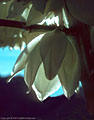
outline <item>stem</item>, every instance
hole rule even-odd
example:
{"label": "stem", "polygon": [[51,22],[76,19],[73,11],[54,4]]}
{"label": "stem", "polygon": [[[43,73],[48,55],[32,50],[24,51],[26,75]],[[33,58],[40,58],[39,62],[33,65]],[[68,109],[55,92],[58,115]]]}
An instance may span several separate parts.
{"label": "stem", "polygon": [[[4,19],[0,19],[0,26],[4,26],[4,27],[13,27],[13,28],[19,28],[19,29],[29,30],[31,32],[31,31],[43,31],[44,32],[44,31],[51,31],[55,29],[58,28],[56,25],[50,25],[50,26],[46,26],[46,25],[30,25],[30,26],[26,26],[26,23],[25,22],[13,21],[13,20],[4,20]],[[60,27],[59,28],[60,28]]]}
{"label": "stem", "polygon": [[24,29],[24,26],[27,24],[25,22],[21,22],[17,21],[9,20],[0,19],[0,26],[11,27],[15,28],[19,28]]}
{"label": "stem", "polygon": [[41,25],[35,25],[37,24],[33,25],[27,26],[25,22],[22,22],[11,20],[0,19],[0,26],[9,27],[22,29],[27,30],[31,32],[46,32],[51,31],[55,29],[59,29],[61,31],[66,33],[64,34],[73,35],[77,35],[79,31],[78,32],[79,28],[80,30],[81,24],[78,25],[74,27],[72,27],[68,29],[63,26],[49,25],[51,26]]}

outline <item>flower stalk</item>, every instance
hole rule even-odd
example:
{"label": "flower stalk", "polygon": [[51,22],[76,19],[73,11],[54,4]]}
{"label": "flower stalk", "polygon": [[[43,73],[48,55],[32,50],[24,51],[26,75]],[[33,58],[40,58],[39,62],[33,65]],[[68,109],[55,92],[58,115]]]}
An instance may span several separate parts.
{"label": "flower stalk", "polygon": [[63,26],[49,25],[50,26],[44,25],[38,25],[38,24],[27,26],[25,22],[23,22],[11,20],[0,19],[0,26],[9,27],[22,29],[27,30],[31,32],[36,32],[38,31],[42,32],[46,32],[51,31],[55,29],[58,29],[63,32],[67,34],[68,35],[75,35],[79,34],[79,31],[78,31],[81,27],[82,23],[81,23],[78,25],[74,27],[72,27],[68,29]]}

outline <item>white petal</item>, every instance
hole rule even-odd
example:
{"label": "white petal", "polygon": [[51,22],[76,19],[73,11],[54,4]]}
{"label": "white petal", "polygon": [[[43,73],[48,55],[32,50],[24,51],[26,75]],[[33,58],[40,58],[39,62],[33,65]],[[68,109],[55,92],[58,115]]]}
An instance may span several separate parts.
{"label": "white petal", "polygon": [[46,6],[45,11],[47,15],[48,12],[52,12],[53,11],[57,13],[60,12],[60,11],[64,5],[64,0],[48,0]]}
{"label": "white petal", "polygon": [[31,0],[33,5],[34,5],[35,9],[41,12],[42,13],[44,13],[44,11],[47,0]]}
{"label": "white petal", "polygon": [[[1,12],[0,13],[0,19],[5,19],[6,18],[8,14],[8,10],[10,6],[11,2],[12,1],[9,1],[5,4],[4,5],[1,1],[0,4],[0,11],[3,11]],[[0,36],[1,36],[1,35],[0,34]]]}
{"label": "white petal", "polygon": [[36,74],[39,67],[42,61],[40,55],[40,51],[39,53],[40,47],[38,46],[40,45],[36,46],[34,50],[30,53],[30,57],[28,59],[27,63],[25,67],[24,74],[24,79],[26,83],[29,88],[29,91],[32,87],[32,85],[35,79]]}
{"label": "white petal", "polygon": [[76,89],[78,85],[78,81],[80,80],[81,69],[79,57],[77,47],[76,49],[76,44],[74,40],[72,40],[73,38],[71,39],[69,36],[69,38],[71,41],[71,44],[70,42],[68,43],[65,56],[60,69],[58,74],[61,82],[64,89],[64,93],[66,97],[70,97],[74,94],[75,90]]}
{"label": "white petal", "polygon": [[17,60],[14,67],[13,72],[19,71],[19,70],[23,69],[27,61],[27,59],[31,52],[40,41],[43,36],[43,34],[37,37],[31,41],[20,55]]}
{"label": "white petal", "polygon": [[23,3],[25,2],[17,2],[17,0],[12,2],[8,11],[8,18],[12,18],[16,17],[21,16],[21,15],[26,7],[27,6]]}
{"label": "white petal", "polygon": [[13,68],[13,74],[8,80],[10,81],[16,73],[17,73],[22,70],[25,66],[29,56],[31,52],[32,50],[33,52],[33,50],[40,41],[43,36],[43,34],[40,35],[31,41],[23,51],[18,58]]}
{"label": "white petal", "polygon": [[53,79],[58,72],[59,69],[63,59],[65,55],[65,52],[67,44],[67,40],[66,35],[62,32],[58,30],[53,30],[55,31],[49,32],[46,34],[45,34],[40,43],[40,52],[44,66],[46,76],[49,80]]}
{"label": "white petal", "polygon": [[44,71],[43,62],[40,66],[35,79],[33,86],[32,86],[39,100],[41,101],[45,100],[45,99],[56,91],[60,88],[61,84],[57,75],[53,80],[49,81],[46,77]]}
{"label": "white petal", "polygon": [[39,23],[43,20],[45,16],[44,17],[44,13],[43,15],[40,11],[36,10],[34,6],[33,5],[30,11],[27,19],[27,23],[25,24],[29,25]]}
{"label": "white petal", "polygon": [[78,21],[72,16],[71,16],[66,7],[63,7],[62,10],[63,21],[62,21],[64,26],[67,28],[73,27],[73,26],[77,24]]}

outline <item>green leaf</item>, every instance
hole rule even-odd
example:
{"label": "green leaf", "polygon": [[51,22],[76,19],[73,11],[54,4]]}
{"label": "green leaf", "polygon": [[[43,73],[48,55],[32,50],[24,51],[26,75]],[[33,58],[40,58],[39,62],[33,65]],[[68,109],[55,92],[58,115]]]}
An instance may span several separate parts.
{"label": "green leaf", "polygon": [[76,45],[75,40],[72,36],[72,39],[71,37],[67,38],[70,40],[68,43],[66,50],[65,56],[63,60],[62,64],[58,73],[59,77],[63,87],[65,96],[67,97],[71,97],[74,93],[76,88],[78,87],[78,83],[80,79],[81,73],[81,68],[79,54],[77,47],[77,43]]}
{"label": "green leaf", "polygon": [[58,72],[59,69],[61,65],[63,59],[65,55],[66,46],[67,44],[67,40],[66,35],[62,32],[58,30],[53,30],[55,31],[49,32],[46,34],[45,34],[40,43],[40,52],[44,66],[46,77],[50,80],[54,78]]}
{"label": "green leaf", "polygon": [[36,95],[40,101],[46,100],[45,99],[56,91],[60,88],[61,84],[57,75],[53,80],[50,81],[46,78],[44,70],[43,63],[42,63],[39,68],[38,72],[37,72],[35,80],[33,86],[32,85],[34,92],[35,90]]}

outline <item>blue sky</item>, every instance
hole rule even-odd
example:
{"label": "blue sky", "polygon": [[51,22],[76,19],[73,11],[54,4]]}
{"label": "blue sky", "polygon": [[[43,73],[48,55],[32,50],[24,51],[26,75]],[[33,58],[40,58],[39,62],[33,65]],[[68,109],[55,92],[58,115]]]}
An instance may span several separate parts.
{"label": "blue sky", "polygon": [[[16,61],[16,60],[20,53],[20,50],[14,50],[16,49],[10,50],[9,47],[4,47],[6,48],[0,48],[0,74],[2,77],[5,76],[11,75],[12,70],[13,66]],[[62,94],[63,94],[62,88],[62,86],[59,90],[52,95],[51,96],[53,97],[58,96]],[[24,71],[21,72],[17,74],[23,76],[24,75]]]}
{"label": "blue sky", "polygon": [[[11,74],[13,66],[16,60],[20,53],[20,50],[13,50],[15,49],[11,50],[7,47],[6,48],[2,49],[4,48],[0,48],[0,75],[2,76],[6,76]],[[19,75],[23,75],[23,72],[22,72],[20,73],[19,74]]]}

